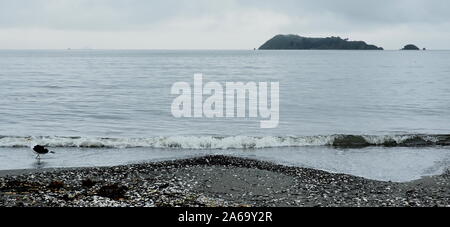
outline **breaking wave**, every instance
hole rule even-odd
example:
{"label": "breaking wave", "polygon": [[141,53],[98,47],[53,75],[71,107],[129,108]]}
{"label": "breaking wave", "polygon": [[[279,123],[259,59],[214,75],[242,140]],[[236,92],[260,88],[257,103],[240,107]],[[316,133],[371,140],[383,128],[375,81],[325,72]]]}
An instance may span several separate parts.
{"label": "breaking wave", "polygon": [[357,148],[373,146],[396,147],[446,146],[450,146],[450,135],[388,135],[382,136],[360,135],[331,135],[327,136],[301,136],[297,137],[293,136],[280,137],[270,136],[257,137],[251,136],[234,136],[224,137],[202,136],[175,136],[161,137],[139,138],[105,138],[83,137],[60,137],[56,136],[28,137],[0,136],[0,147],[29,147],[38,144],[50,147],[108,148],[150,148],[173,149],[253,149],[310,146],[331,146],[339,148]]}

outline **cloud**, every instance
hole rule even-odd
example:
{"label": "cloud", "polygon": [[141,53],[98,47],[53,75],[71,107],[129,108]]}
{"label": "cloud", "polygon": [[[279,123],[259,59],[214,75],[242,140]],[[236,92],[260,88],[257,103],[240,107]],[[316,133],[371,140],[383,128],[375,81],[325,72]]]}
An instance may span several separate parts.
{"label": "cloud", "polygon": [[450,48],[446,40],[450,40],[450,14],[450,3],[446,0],[344,0],[340,1],[330,0],[223,0],[217,1],[203,0],[29,0],[0,0],[0,48],[60,48],[89,46],[96,48],[202,49],[236,49],[257,47],[266,40],[279,33],[292,33],[310,36],[328,36],[335,35],[363,40],[391,49],[398,49],[407,42],[422,43],[430,48]]}
{"label": "cloud", "polygon": [[[241,10],[243,11],[226,12],[219,14],[213,14],[194,17],[184,16],[176,16],[165,21],[153,22],[152,26],[145,26],[138,30],[133,29],[103,30],[58,29],[44,28],[11,28],[0,30],[0,43],[9,46],[16,46],[15,43],[22,43],[20,48],[46,48],[50,46],[54,48],[75,48],[124,49],[250,49],[256,47],[274,34],[280,32],[278,28],[289,25],[288,17],[268,11],[258,10]],[[254,37],[258,33],[261,37]]]}

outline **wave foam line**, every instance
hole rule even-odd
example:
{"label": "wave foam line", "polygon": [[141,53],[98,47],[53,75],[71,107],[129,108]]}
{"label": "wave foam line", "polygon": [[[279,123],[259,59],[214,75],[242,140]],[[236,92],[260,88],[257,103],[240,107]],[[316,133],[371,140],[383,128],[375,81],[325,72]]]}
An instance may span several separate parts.
{"label": "wave foam line", "polygon": [[312,146],[330,146],[346,148],[355,148],[373,146],[380,146],[391,147],[402,146],[407,147],[430,146],[450,146],[450,135],[387,135],[381,136],[359,135],[331,135],[329,136],[302,136],[298,137],[292,136],[281,137],[269,136],[260,137],[248,136],[215,137],[209,136],[177,136],[161,137],[139,138],[105,138],[83,137],[63,137],[55,136],[33,137],[24,137],[0,136],[0,147],[30,147],[38,144],[50,147],[109,148],[159,148],[163,149],[167,148],[178,149],[251,149]]}

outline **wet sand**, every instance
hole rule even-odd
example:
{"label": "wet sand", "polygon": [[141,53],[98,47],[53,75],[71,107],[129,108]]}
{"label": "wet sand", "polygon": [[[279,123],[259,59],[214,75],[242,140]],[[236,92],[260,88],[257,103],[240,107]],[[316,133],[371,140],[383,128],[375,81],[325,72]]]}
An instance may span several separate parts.
{"label": "wet sand", "polygon": [[132,206],[145,207],[303,207],[327,206],[372,207],[389,206],[398,207],[409,206],[430,207],[437,206],[450,207],[450,172],[437,176],[424,178],[413,182],[403,183],[381,182],[343,174],[335,174],[312,169],[276,165],[271,163],[239,158],[222,156],[207,157],[173,161],[100,168],[84,168],[0,171],[0,206],[13,207],[21,206],[42,207],[128,207]]}

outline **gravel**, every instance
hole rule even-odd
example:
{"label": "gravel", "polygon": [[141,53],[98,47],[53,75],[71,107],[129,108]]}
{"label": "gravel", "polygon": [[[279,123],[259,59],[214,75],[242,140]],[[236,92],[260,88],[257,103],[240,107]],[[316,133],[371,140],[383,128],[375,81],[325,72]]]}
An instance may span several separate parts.
{"label": "gravel", "polygon": [[0,206],[5,207],[317,207],[424,207],[450,207],[450,171],[440,176],[423,178],[417,181],[405,183],[381,182],[343,174],[334,174],[312,169],[276,165],[271,163],[239,158],[222,156],[210,156],[200,158],[102,168],[89,168],[30,171],[9,171],[0,173]]}

